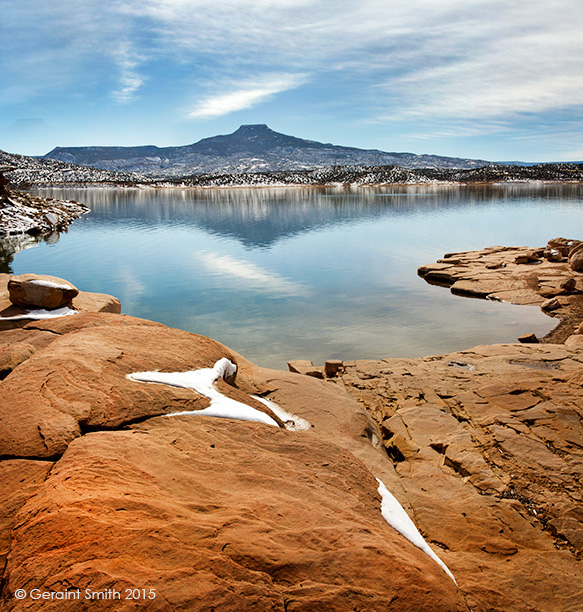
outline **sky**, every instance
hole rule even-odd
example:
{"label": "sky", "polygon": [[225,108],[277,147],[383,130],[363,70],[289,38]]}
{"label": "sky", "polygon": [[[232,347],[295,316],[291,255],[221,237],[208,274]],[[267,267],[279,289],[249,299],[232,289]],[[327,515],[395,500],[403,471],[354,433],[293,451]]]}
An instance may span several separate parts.
{"label": "sky", "polygon": [[363,148],[476,158],[494,161],[583,161],[583,5],[580,0],[104,0],[0,0],[0,150],[29,155],[43,155],[56,146],[85,146],[186,145],[214,135],[231,133],[243,124],[263,123],[279,132],[318,141]]}

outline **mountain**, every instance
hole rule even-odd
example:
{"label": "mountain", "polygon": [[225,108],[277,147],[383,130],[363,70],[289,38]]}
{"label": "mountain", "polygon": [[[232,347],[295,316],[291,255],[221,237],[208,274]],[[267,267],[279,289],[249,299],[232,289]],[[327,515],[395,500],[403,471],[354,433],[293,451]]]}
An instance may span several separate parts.
{"label": "mountain", "polygon": [[232,134],[206,138],[190,145],[160,148],[152,145],[132,147],[57,147],[43,157],[110,171],[137,172],[153,176],[180,176],[203,173],[228,172],[265,172],[312,169],[333,166],[359,165],[364,166],[396,165],[405,168],[477,168],[487,165],[487,161],[407,153],[391,153],[378,150],[367,150],[321,143],[274,132],[266,124],[242,126]]}
{"label": "mountain", "polygon": [[472,168],[439,167],[405,168],[392,165],[373,166],[369,165],[330,166],[307,169],[275,171],[233,172],[226,171],[185,175],[155,174],[132,172],[117,172],[45,158],[36,158],[0,151],[0,166],[12,188],[26,188],[32,185],[40,186],[59,185],[146,185],[192,187],[252,187],[314,185],[349,185],[353,186],[374,185],[448,183],[457,184],[523,182],[528,181],[583,182],[583,164],[563,163],[528,166],[506,166],[494,164]]}

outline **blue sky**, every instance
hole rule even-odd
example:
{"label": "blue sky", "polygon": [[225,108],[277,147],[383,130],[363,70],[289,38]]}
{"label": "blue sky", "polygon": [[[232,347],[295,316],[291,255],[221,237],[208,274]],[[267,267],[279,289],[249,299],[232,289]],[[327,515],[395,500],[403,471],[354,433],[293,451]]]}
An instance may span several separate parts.
{"label": "blue sky", "polygon": [[350,146],[499,160],[550,161],[583,159],[583,7],[580,0],[107,0],[3,0],[0,27],[0,149],[22,154],[43,154],[56,146],[155,144],[161,146],[188,144],[209,136],[230,133],[245,123],[266,123],[274,130],[304,138]]}

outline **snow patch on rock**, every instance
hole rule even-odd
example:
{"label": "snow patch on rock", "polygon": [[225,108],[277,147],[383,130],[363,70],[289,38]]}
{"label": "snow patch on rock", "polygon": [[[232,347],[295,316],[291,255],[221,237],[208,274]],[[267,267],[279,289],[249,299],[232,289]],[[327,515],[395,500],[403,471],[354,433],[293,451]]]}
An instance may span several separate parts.
{"label": "snow patch on rock", "polygon": [[379,484],[378,491],[382,498],[381,507],[381,512],[386,522],[434,560],[447,574],[454,582],[457,585],[455,578],[448,568],[429,546],[419,532],[417,528],[397,499],[390,493],[382,481],[376,479]]}
{"label": "snow patch on rock", "polygon": [[67,290],[71,290],[74,288],[68,285],[61,284],[50,281],[39,279],[31,280],[29,282],[36,285],[51,288]]}
{"label": "snow patch on rock", "polygon": [[291,431],[308,431],[311,427],[310,422],[305,419],[287,411],[273,401],[256,395],[250,396],[259,401],[271,409],[272,412],[281,419],[285,426],[285,428]]}
{"label": "snow patch on rock", "polygon": [[13,320],[42,320],[78,314],[79,312],[66,306],[54,309],[43,309],[31,310],[24,314],[5,317],[0,317],[0,321]]}
{"label": "snow patch on rock", "polygon": [[164,384],[171,386],[191,389],[210,400],[212,404],[207,408],[200,410],[179,412],[165,415],[171,417],[182,415],[199,415],[259,422],[279,427],[278,423],[268,415],[252,407],[225,396],[214,387],[214,383],[221,378],[227,378],[236,373],[236,365],[226,358],[222,358],[214,364],[214,368],[205,368],[191,371],[167,373],[163,372],[139,372],[126,375],[129,379],[138,382],[144,382]]}

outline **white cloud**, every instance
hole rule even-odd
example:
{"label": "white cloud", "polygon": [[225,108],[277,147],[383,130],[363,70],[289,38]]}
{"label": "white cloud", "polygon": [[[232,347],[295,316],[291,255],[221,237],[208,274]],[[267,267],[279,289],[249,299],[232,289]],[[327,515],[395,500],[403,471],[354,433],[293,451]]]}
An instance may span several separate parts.
{"label": "white cloud", "polygon": [[113,96],[119,103],[123,104],[131,102],[135,94],[144,83],[144,78],[138,72],[139,64],[143,57],[132,51],[129,41],[122,41],[113,55],[120,72],[119,81],[120,87],[113,92]]}
{"label": "white cloud", "polygon": [[[582,12],[577,0],[558,0],[551,5],[541,0],[469,0],[461,4],[458,0],[348,0],[331,6],[328,0],[259,0],[253,3],[242,0],[127,0],[126,9],[134,14],[151,18],[158,24],[161,43],[173,53],[201,56],[218,63],[218,76],[231,76],[238,67],[244,78],[251,68],[280,66],[282,73],[309,72],[313,81],[337,78],[355,80],[363,89],[359,104],[370,117],[481,117],[492,118],[524,112],[542,112],[580,103],[582,64],[580,49]],[[196,118],[215,117],[250,107],[291,86],[275,82],[244,85],[202,100],[190,115]],[[385,95],[377,86],[385,85]],[[355,104],[356,95],[348,103]]]}
{"label": "white cloud", "polygon": [[267,293],[291,296],[309,296],[309,291],[302,284],[288,279],[244,259],[237,259],[228,255],[212,252],[201,251],[195,254],[196,262],[203,265],[211,273],[222,278],[228,278],[230,282],[234,281],[244,285],[246,289],[259,291]]}
{"label": "white cloud", "polygon": [[262,102],[275,94],[295,88],[302,84],[306,79],[301,75],[271,75],[259,80],[254,80],[238,85],[237,90],[227,93],[223,93],[208,97],[200,102],[187,116],[191,119],[218,117],[236,111],[249,108]]}
{"label": "white cloud", "polygon": [[[554,114],[558,123],[576,117],[573,111],[583,98],[583,59],[580,46],[583,14],[579,0],[465,0],[342,0],[336,3],[325,0],[113,0],[100,4],[90,0],[61,0],[55,4],[38,0],[4,0],[2,17],[5,34],[0,40],[0,54],[3,59],[1,105],[13,109],[11,119],[20,115],[23,103],[55,99],[63,110],[103,93],[122,105],[134,100],[146,82],[154,88],[159,83],[156,112],[168,119],[184,108],[191,119],[212,119],[272,101],[277,94],[310,82],[309,95],[289,113],[311,113],[306,122],[322,120],[331,131],[340,132],[340,122],[353,124],[402,122],[404,132],[425,130],[428,136],[449,133],[478,138],[496,124],[498,132],[527,115]],[[152,102],[142,95],[144,108]]]}

